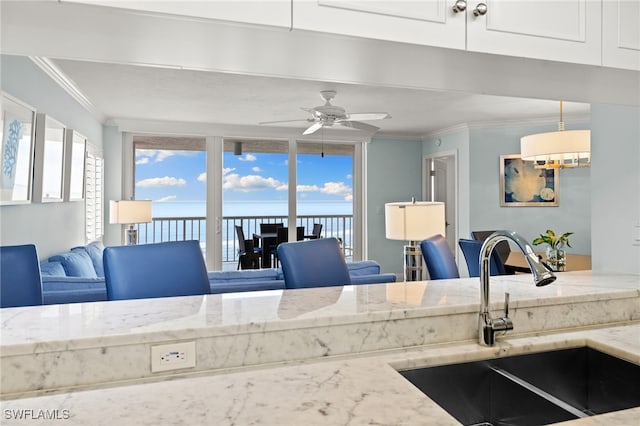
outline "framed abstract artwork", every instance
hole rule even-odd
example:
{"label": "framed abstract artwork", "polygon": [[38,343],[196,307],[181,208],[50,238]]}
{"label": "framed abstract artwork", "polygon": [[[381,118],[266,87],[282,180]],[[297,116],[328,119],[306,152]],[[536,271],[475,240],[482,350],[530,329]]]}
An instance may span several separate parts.
{"label": "framed abstract artwork", "polygon": [[534,206],[543,207],[559,205],[559,187],[558,182],[559,176],[558,169],[535,169],[534,163],[522,160],[519,154],[500,155],[500,205],[505,207]]}
{"label": "framed abstract artwork", "polygon": [[31,107],[15,98],[3,92],[2,97],[2,109],[0,119],[1,160],[0,177],[0,205],[29,203],[31,201],[34,151],[35,117],[35,110]]}

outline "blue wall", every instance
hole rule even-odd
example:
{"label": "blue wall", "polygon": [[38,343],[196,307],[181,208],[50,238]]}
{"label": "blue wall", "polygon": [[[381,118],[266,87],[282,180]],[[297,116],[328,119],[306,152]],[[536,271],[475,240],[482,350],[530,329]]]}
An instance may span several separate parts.
{"label": "blue wall", "polygon": [[[556,207],[500,207],[500,184],[499,159],[501,154],[520,154],[520,138],[526,135],[557,130],[556,126],[519,126],[510,127],[476,128],[470,130],[470,229],[476,230],[506,229],[516,231],[530,241],[548,229],[552,229],[557,232],[575,232],[570,238],[571,247],[567,250],[574,254],[591,254],[591,224],[590,207],[591,203],[590,168],[559,170],[559,188],[556,189],[560,205]],[[589,128],[589,123],[583,123],[581,127],[576,123],[570,124],[578,128]]]}
{"label": "blue wall", "polygon": [[592,193],[591,206],[592,252],[592,267],[594,271],[605,272],[623,272],[640,274],[640,241],[634,239],[639,237],[640,229],[634,230],[635,226],[640,226],[640,108],[606,105],[592,105],[592,154],[591,189]]}
{"label": "blue wall", "polygon": [[387,202],[410,201],[412,196],[421,201],[422,188],[421,181],[421,169],[422,141],[381,139],[373,139],[367,146],[367,208],[368,258],[378,261],[381,265],[383,271],[403,275],[403,246],[407,243],[402,241],[387,240],[385,236],[385,223],[384,206]]}

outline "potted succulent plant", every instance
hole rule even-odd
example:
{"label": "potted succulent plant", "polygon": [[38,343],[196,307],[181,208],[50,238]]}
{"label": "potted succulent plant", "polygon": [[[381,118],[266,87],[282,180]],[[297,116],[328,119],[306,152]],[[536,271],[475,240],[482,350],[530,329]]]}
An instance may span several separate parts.
{"label": "potted succulent plant", "polygon": [[546,255],[548,265],[555,271],[563,271],[566,266],[566,254],[563,246],[571,247],[568,237],[574,233],[570,232],[558,235],[551,229],[547,229],[545,234],[541,234],[531,242],[534,245],[547,244]]}

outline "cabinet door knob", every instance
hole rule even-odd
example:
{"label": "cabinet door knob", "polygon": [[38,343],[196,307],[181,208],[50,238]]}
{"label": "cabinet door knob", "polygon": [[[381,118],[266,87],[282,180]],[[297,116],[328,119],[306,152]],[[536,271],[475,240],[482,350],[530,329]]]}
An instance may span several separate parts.
{"label": "cabinet door knob", "polygon": [[465,11],[466,9],[467,4],[465,0],[457,0],[452,8],[453,12],[456,13]]}
{"label": "cabinet door knob", "polygon": [[487,12],[487,5],[484,3],[478,3],[473,11],[474,16],[481,16],[486,14]]}

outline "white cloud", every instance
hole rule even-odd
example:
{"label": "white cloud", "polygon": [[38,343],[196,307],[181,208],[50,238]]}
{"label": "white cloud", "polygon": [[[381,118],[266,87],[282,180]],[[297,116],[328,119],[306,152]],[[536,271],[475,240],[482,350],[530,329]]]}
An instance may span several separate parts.
{"label": "white cloud", "polygon": [[155,187],[178,186],[185,186],[187,183],[185,179],[166,176],[164,177],[150,178],[142,180],[136,183],[136,186],[143,187]]}
{"label": "white cloud", "polygon": [[345,201],[352,201],[353,197],[352,192],[352,188],[346,185],[342,182],[326,182],[321,188],[316,185],[298,185],[296,189],[300,193],[317,192],[325,194],[332,195],[340,196],[344,197]]}
{"label": "white cloud", "polygon": [[352,193],[352,189],[344,184],[343,182],[326,182],[319,192],[332,195],[346,195]]}
{"label": "white cloud", "polygon": [[252,166],[252,171],[258,173],[264,171],[258,166],[254,166],[253,168]]}
{"label": "white cloud", "polygon": [[297,192],[302,192],[300,193],[307,192],[319,192],[320,190],[320,188],[316,185],[297,185],[297,189],[296,187]]}
{"label": "white cloud", "polygon": [[175,195],[170,195],[161,198],[157,200],[154,201],[156,202],[167,202],[173,200],[177,198]]}
{"label": "white cloud", "polygon": [[197,181],[201,182],[205,182],[206,184],[206,179],[207,175],[206,172],[203,172],[197,177]]}
{"label": "white cloud", "polygon": [[283,183],[273,178],[267,178],[256,175],[251,175],[241,176],[235,173],[225,175],[223,186],[223,189],[244,192],[250,192],[268,189],[278,189],[283,186]]}
{"label": "white cloud", "polygon": [[242,156],[238,158],[241,161],[245,161],[252,162],[257,160],[257,158],[255,155],[251,154],[246,154],[243,158]]}
{"label": "white cloud", "polygon": [[352,179],[352,175],[351,174],[347,174],[346,177],[346,179],[350,180]]}
{"label": "white cloud", "polygon": [[223,176],[226,175],[231,172],[235,170],[235,168],[223,168]]}
{"label": "white cloud", "polygon": [[152,159],[155,162],[161,162],[167,158],[177,155],[184,156],[194,156],[198,154],[198,151],[169,150],[138,149],[136,151],[136,164],[148,164]]}

